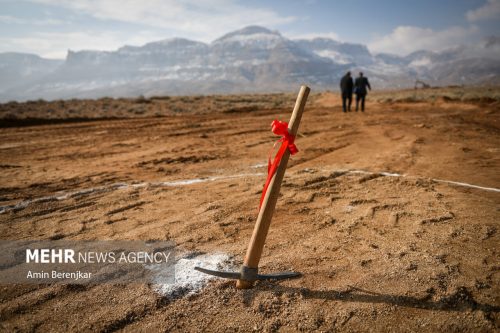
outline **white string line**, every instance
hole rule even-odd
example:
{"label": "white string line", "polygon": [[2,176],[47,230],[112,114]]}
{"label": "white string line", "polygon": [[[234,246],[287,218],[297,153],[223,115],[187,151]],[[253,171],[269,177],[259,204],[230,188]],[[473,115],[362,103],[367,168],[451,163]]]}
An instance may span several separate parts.
{"label": "white string line", "polygon": [[[94,193],[99,193],[127,188],[160,187],[167,187],[182,186],[205,182],[222,180],[254,176],[261,176],[265,173],[245,173],[226,176],[215,176],[203,178],[198,178],[166,182],[153,182],[155,183],[146,182],[130,184],[126,183],[119,183],[76,191],[22,201],[12,205],[0,206],[0,214],[15,210],[20,210],[25,208],[31,204],[36,203],[65,200],[71,198],[82,196]],[[388,177],[398,177],[421,178],[423,177],[410,176],[402,174],[386,172],[372,172],[364,170],[351,170],[347,169],[330,170],[322,169],[322,171],[331,172],[342,172],[354,174],[366,174],[375,175],[377,174]],[[485,187],[467,183],[440,179],[431,179],[432,181],[464,187],[473,188],[487,191],[500,192],[500,189],[491,187]],[[258,169],[261,165],[252,167]]]}
{"label": "white string line", "polygon": [[436,179],[431,179],[434,181],[438,182],[451,184],[459,186],[466,187],[474,188],[483,190],[496,192],[500,192],[500,189],[489,187],[485,187],[472,184],[471,184],[460,182],[446,180]]}
{"label": "white string line", "polygon": [[57,194],[33,199],[25,200],[13,205],[0,206],[0,214],[1,214],[14,210],[20,210],[25,208],[32,204],[55,201],[60,201],[68,199],[88,195],[94,193],[100,193],[112,191],[129,188],[160,187],[167,187],[184,186],[199,183],[237,178],[261,176],[266,175],[263,173],[242,173],[244,174],[239,174],[224,176],[215,176],[203,178],[197,178],[182,180],[163,182],[147,182],[128,184],[130,183],[115,183],[110,185],[91,188],[70,192]]}
{"label": "white string line", "polygon": [[[380,175],[390,177],[396,177],[419,178],[423,178],[425,177],[411,176],[404,174],[393,173],[387,172],[372,172],[364,170],[355,170],[357,169],[352,170],[346,169],[332,170],[322,169],[322,171],[331,172],[343,172],[348,173],[359,174]],[[500,189],[491,187],[485,187],[477,185],[462,182],[447,180],[440,179],[430,178],[432,181],[442,183],[450,184],[458,186],[478,189],[495,192],[500,192]]]}

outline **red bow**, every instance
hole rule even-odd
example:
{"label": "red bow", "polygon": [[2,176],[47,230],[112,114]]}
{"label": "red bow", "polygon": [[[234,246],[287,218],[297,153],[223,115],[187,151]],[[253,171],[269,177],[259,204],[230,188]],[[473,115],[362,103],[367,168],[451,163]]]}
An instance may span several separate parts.
{"label": "red bow", "polygon": [[288,123],[275,120],[271,123],[272,131],[275,135],[283,136],[274,144],[273,148],[280,142],[282,143],[277,153],[274,158],[273,162],[271,164],[271,155],[272,149],[269,153],[268,160],[268,174],[261,197],[260,201],[259,210],[262,205],[264,198],[271,180],[273,177],[276,171],[287,148],[292,156],[299,151],[294,143],[295,137],[288,132]]}

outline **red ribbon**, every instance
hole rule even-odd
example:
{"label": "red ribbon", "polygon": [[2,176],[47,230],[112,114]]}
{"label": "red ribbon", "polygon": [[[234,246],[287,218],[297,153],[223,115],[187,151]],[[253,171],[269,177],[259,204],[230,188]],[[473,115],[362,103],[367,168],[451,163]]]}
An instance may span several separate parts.
{"label": "red ribbon", "polygon": [[261,208],[263,201],[270,183],[277,169],[287,148],[292,156],[299,151],[294,143],[295,137],[288,132],[288,123],[275,120],[271,123],[272,131],[275,135],[283,136],[274,144],[273,148],[281,141],[281,146],[276,154],[272,163],[271,162],[271,157],[272,149],[269,153],[268,160],[268,174],[261,197],[260,202],[259,209]]}

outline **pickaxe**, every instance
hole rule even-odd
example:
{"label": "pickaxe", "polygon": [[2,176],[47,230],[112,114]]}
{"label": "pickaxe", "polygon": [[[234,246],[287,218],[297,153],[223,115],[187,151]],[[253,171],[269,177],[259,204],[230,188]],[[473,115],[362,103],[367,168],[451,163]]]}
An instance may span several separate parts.
{"label": "pickaxe", "polygon": [[[271,222],[275,207],[280,191],[281,184],[285,173],[290,153],[287,148],[277,168],[275,173],[270,182],[264,197],[262,203],[249,245],[240,272],[215,271],[199,267],[195,267],[196,270],[208,274],[224,278],[237,279],[237,288],[244,289],[251,288],[256,280],[279,279],[284,279],[298,277],[301,273],[293,272],[285,272],[269,274],[258,274],[258,266]],[[310,91],[309,87],[303,85],[299,92],[288,127],[288,133],[294,138],[297,132],[304,108]]]}

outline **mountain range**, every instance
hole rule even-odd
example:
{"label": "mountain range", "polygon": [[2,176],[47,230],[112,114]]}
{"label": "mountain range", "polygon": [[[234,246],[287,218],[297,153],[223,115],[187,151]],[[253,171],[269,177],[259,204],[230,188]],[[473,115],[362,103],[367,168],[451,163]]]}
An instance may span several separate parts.
{"label": "mountain range", "polygon": [[296,90],[299,84],[306,83],[316,90],[337,90],[340,77],[348,70],[356,72],[362,70],[376,89],[413,87],[417,79],[432,85],[500,84],[500,41],[498,37],[491,37],[474,46],[460,46],[440,52],[422,50],[403,56],[388,54],[372,54],[365,45],[342,42],[327,38],[303,39],[288,39],[278,32],[257,26],[251,26],[223,35],[209,44],[180,38],[167,39],[138,46],[124,46],[115,51],[69,51],[65,60],[45,59],[33,54],[11,53],[0,53],[0,101],[39,99],[53,99],[115,97],[227,93],[272,92]]}

